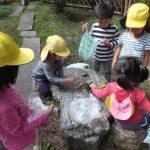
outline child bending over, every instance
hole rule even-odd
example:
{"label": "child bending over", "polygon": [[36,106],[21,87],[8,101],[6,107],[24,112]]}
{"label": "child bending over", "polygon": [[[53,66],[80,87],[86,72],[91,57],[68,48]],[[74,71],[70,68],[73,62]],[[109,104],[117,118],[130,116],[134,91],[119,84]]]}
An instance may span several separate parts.
{"label": "child bending over", "polygon": [[145,91],[139,88],[139,83],[140,83],[147,79],[149,73],[147,68],[143,66],[137,57],[127,56],[129,57],[122,57],[116,62],[114,70],[115,78],[115,82],[108,83],[106,87],[104,89],[100,89],[95,85],[92,84],[90,85],[92,93],[94,93],[97,97],[102,98],[106,97],[112,94],[111,98],[109,99],[108,103],[106,103],[115,120],[118,125],[126,129],[133,130],[147,129],[150,123],[150,103],[146,96]]}
{"label": "child bending over", "polygon": [[76,79],[74,78],[64,78],[63,71],[63,64],[62,59],[70,54],[70,51],[66,46],[65,42],[63,38],[57,35],[52,35],[54,36],[49,36],[47,39],[46,45],[43,49],[41,53],[41,60],[39,60],[35,67],[34,67],[32,75],[34,79],[36,84],[38,85],[38,89],[40,97],[43,98],[50,96],[52,96],[52,93],[49,86],[50,83],[61,85],[65,87],[66,88],[70,85],[75,83]]}

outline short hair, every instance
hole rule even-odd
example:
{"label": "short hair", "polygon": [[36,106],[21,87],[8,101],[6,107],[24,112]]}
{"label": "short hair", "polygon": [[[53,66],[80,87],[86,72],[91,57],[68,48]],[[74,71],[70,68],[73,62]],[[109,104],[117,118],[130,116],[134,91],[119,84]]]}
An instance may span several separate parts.
{"label": "short hair", "polygon": [[96,5],[95,10],[96,16],[100,19],[102,19],[107,18],[105,19],[112,18],[113,17],[114,11],[115,10],[113,5],[109,2],[100,2]]}
{"label": "short hair", "polygon": [[149,72],[147,68],[143,66],[142,65],[141,61],[136,57],[128,56],[124,57],[119,58],[119,59],[115,65],[114,70],[115,79],[118,85],[124,89],[130,91],[135,87],[136,87],[140,84],[139,83],[143,82],[148,78]]}
{"label": "short hair", "polygon": [[15,84],[18,72],[19,66],[18,65],[16,66],[6,66],[0,67],[0,91],[4,91],[4,87],[8,87],[12,84]]}

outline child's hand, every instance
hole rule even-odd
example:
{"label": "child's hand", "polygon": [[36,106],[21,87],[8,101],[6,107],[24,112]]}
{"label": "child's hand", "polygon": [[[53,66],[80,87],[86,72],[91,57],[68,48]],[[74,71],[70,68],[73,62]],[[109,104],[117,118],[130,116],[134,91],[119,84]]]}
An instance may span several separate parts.
{"label": "child's hand", "polygon": [[54,106],[53,105],[49,105],[51,106],[48,106],[46,110],[43,111],[44,114],[48,117],[49,117],[53,114],[53,110]]}
{"label": "child's hand", "polygon": [[86,30],[86,28],[87,24],[86,24],[82,21],[81,20],[82,30],[83,34]]}
{"label": "child's hand", "polygon": [[109,40],[105,38],[103,41],[104,45],[108,47],[111,47],[110,41]]}
{"label": "child's hand", "polygon": [[97,87],[95,84],[90,84],[90,88]]}
{"label": "child's hand", "polygon": [[64,81],[64,87],[66,88],[70,85],[74,84],[76,81],[76,79],[74,78],[66,78]]}

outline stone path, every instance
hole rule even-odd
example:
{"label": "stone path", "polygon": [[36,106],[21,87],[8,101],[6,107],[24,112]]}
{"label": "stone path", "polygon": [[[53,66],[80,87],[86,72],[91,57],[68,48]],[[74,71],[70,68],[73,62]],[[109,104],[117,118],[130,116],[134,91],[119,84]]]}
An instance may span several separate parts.
{"label": "stone path", "polygon": [[13,12],[10,16],[17,16],[21,13],[22,13],[25,7],[26,6],[17,6]]}
{"label": "stone path", "polygon": [[[35,54],[33,61],[30,63],[29,64],[20,66],[19,71],[18,77],[16,82],[16,86],[17,88],[25,99],[27,99],[29,94],[31,93],[32,89],[32,70],[34,66],[37,62],[39,58],[40,48],[40,39],[41,38],[37,37],[37,32],[35,31],[33,31],[34,17],[34,12],[29,12],[31,13],[25,13],[21,15],[20,21],[18,24],[18,28],[16,29],[20,31],[20,35],[24,38],[23,39],[22,47],[31,48],[34,52],[34,56]],[[23,10],[23,9],[25,6],[18,6],[10,16],[17,16],[24,11]],[[25,7],[30,10],[36,11],[38,9],[38,5],[36,4],[31,4],[33,5],[29,5]],[[21,10],[22,7],[22,12]]]}
{"label": "stone path", "polygon": [[22,15],[18,26],[17,30],[22,30],[27,31],[32,30],[33,27],[34,13],[26,13]]}

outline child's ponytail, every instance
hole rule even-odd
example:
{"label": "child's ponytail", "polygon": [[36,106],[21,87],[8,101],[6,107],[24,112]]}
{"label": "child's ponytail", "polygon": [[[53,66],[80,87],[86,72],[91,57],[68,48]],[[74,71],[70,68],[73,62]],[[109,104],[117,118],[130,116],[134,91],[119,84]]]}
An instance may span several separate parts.
{"label": "child's ponytail", "polygon": [[126,90],[130,90],[129,91],[133,89],[133,86],[129,81],[126,75],[122,72],[122,73],[117,75],[116,77],[116,81],[120,87],[121,87]]}
{"label": "child's ponytail", "polygon": [[140,77],[139,81],[140,83],[146,81],[144,80],[148,79],[149,73],[148,69],[145,67],[141,65],[140,66]]}

